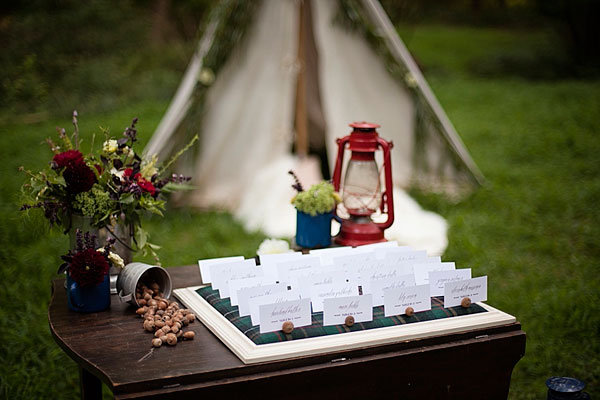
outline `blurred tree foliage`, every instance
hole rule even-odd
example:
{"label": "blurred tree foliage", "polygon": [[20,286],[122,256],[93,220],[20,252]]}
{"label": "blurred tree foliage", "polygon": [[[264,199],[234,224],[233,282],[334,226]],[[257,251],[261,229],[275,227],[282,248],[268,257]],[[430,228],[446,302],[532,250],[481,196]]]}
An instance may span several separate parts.
{"label": "blurred tree foliage", "polygon": [[543,46],[528,52],[507,52],[485,62],[481,65],[473,65],[473,72],[485,75],[512,74],[534,79],[548,79],[596,76],[600,74],[600,25],[598,21],[600,14],[600,1],[596,0],[447,0],[442,3],[437,0],[380,0],[394,22],[418,23],[427,22],[450,23],[547,30],[549,39]]}
{"label": "blurred tree foliage", "polygon": [[[214,2],[207,0],[85,0],[14,0],[0,3],[0,109],[0,117],[41,112],[63,113],[67,116],[74,107],[97,111],[111,110],[128,101],[139,101],[145,98],[168,99],[172,94],[196,44],[202,18]],[[533,52],[500,54],[473,67],[473,72],[479,74],[515,74],[529,78],[556,78],[596,74],[600,69],[600,26],[597,21],[600,1],[594,0],[445,0],[381,0],[394,23],[433,22],[544,28],[551,27],[559,40],[551,39],[546,46]]]}
{"label": "blurred tree foliage", "polygon": [[[209,0],[157,0],[150,2],[139,0],[110,1],[106,0],[20,0],[1,3],[0,8],[0,41],[3,49],[0,55],[0,107],[11,113],[32,113],[38,111],[67,111],[83,103],[98,111],[116,106],[120,100],[137,99],[150,95],[169,96],[191,54],[199,25]],[[130,76],[141,78],[133,81]]]}

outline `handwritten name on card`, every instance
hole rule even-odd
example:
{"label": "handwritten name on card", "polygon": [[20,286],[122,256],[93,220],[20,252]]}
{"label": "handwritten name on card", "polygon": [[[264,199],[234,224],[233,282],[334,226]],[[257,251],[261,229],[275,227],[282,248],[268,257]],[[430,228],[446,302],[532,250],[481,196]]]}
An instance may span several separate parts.
{"label": "handwritten name on card", "polygon": [[293,323],[295,328],[310,325],[312,324],[311,314],[310,299],[301,299],[272,304],[264,304],[259,307],[260,321],[260,333],[263,333],[281,330],[284,322],[289,321]]}
{"label": "handwritten name on card", "polygon": [[442,262],[440,263],[416,263],[413,265],[415,278],[417,285],[429,284],[429,272],[440,271],[444,271],[455,270],[455,262]]}
{"label": "handwritten name on card", "polygon": [[241,279],[230,279],[228,283],[229,288],[230,301],[232,306],[238,305],[239,302],[238,297],[238,291],[244,288],[247,288],[261,286],[269,284],[274,284],[275,282],[272,277],[264,276],[259,276],[255,277]]}
{"label": "handwritten name on card", "polygon": [[277,270],[276,266],[278,262],[286,261],[298,258],[303,256],[301,252],[287,252],[289,253],[267,254],[259,256],[260,261],[260,265],[263,269],[266,276],[272,276],[273,278],[277,278]]}
{"label": "handwritten name on card", "polygon": [[284,290],[286,291],[276,293],[269,295],[255,298],[250,300],[249,304],[251,320],[253,325],[260,325],[260,319],[259,306],[266,304],[271,304],[280,303],[288,301],[298,300],[301,298],[299,292],[294,290]]}
{"label": "handwritten name on card", "polygon": [[323,304],[323,326],[344,324],[346,317],[353,316],[355,322],[365,322],[373,320],[373,304],[371,295],[364,295],[360,296],[355,296],[336,298],[325,298]]}
{"label": "handwritten name on card", "polygon": [[370,292],[373,296],[373,306],[379,306],[384,304],[384,292],[389,289],[402,288],[410,287],[411,286],[415,286],[415,280],[413,274],[409,274],[405,275],[401,275],[391,278],[375,279],[370,281]]}
{"label": "handwritten name on card", "polygon": [[410,287],[389,289],[384,291],[384,312],[386,317],[397,315],[405,314],[407,307],[412,307],[415,313],[416,312],[426,311],[431,309],[430,289],[429,285],[420,285]]}
{"label": "handwritten name on card", "polygon": [[297,283],[295,286],[292,282],[293,287],[298,289],[303,297],[311,297],[311,286],[319,286],[337,284],[344,284],[346,274],[342,271],[330,271],[317,274],[304,276],[297,278]]}
{"label": "handwritten name on card", "polygon": [[410,250],[408,251],[400,249],[397,251],[390,251],[386,253],[384,259],[387,263],[392,265],[401,263],[410,262],[414,262],[418,260],[427,260],[427,255],[426,251],[418,251]]}
{"label": "handwritten name on card", "polygon": [[320,262],[320,258],[316,256],[302,256],[302,257],[291,259],[293,260],[280,261],[276,263],[277,275],[277,280],[284,282],[289,282],[291,273],[292,275],[308,273],[309,270],[317,269],[321,266]]}
{"label": "handwritten name on card", "polygon": [[323,300],[326,298],[333,298],[354,296],[359,295],[358,286],[351,284],[337,284],[330,284],[311,287],[311,296],[313,312],[319,312],[323,311]]}
{"label": "handwritten name on card", "polygon": [[444,291],[444,307],[454,307],[460,305],[463,298],[468,297],[471,301],[473,303],[487,300],[487,276],[480,277],[462,281],[446,283]]}
{"label": "handwritten name on card", "polygon": [[243,261],[245,257],[241,256],[231,256],[233,257],[228,257],[209,259],[198,260],[198,263],[200,270],[202,281],[204,283],[212,283],[209,265],[228,263],[235,261]]}
{"label": "handwritten name on card", "polygon": [[278,283],[276,284],[272,284],[253,287],[243,288],[238,291],[238,308],[240,316],[245,316],[250,315],[250,301],[253,299],[270,295],[277,293],[285,292],[287,289],[286,283]]}
{"label": "handwritten name on card", "polygon": [[446,283],[453,282],[462,281],[471,278],[471,268],[464,268],[466,269],[461,269],[445,271],[435,271],[429,272],[429,282],[430,286],[431,296],[444,296],[444,288]]}

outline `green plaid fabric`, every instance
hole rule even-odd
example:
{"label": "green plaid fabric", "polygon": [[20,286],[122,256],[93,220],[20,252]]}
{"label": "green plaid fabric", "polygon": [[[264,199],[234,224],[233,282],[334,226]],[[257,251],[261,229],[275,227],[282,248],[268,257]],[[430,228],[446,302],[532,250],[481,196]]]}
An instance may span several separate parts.
{"label": "green plaid fabric", "polygon": [[260,334],[258,325],[252,325],[250,316],[240,317],[237,306],[232,306],[229,298],[221,299],[217,290],[213,290],[210,285],[197,290],[198,294],[202,297],[257,345],[335,334],[406,324],[478,313],[487,312],[483,307],[473,303],[469,308],[457,307],[443,308],[443,297],[432,297],[432,310],[415,313],[411,318],[404,315],[385,317],[383,306],[373,307],[373,321],[361,323],[356,323],[351,327],[341,325],[323,326],[323,312],[312,313],[312,325],[294,328],[292,334],[286,334],[281,331]]}

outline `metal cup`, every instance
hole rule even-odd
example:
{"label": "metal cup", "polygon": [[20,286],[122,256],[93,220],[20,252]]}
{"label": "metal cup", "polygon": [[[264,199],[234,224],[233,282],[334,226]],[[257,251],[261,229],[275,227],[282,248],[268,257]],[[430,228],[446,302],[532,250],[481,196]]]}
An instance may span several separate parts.
{"label": "metal cup", "polygon": [[159,266],[154,266],[138,262],[133,262],[125,266],[119,276],[117,283],[117,288],[119,299],[123,302],[128,302],[139,307],[135,294],[138,283],[143,282],[149,284],[153,282],[157,283],[164,298],[169,298],[171,293],[172,287],[170,276],[166,270]]}

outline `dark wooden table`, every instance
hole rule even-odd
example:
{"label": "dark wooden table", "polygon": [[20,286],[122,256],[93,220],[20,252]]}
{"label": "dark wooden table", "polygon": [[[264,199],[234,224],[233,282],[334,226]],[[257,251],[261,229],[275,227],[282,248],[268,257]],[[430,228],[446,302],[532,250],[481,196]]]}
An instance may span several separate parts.
{"label": "dark wooden table", "polygon": [[[246,365],[200,322],[189,325],[196,335],[193,341],[180,342],[176,347],[163,347],[152,350],[151,343],[152,335],[143,330],[141,319],[135,316],[135,308],[113,297],[110,310],[98,313],[82,314],[68,311],[63,279],[53,280],[53,293],[48,314],[51,332],[58,345],[80,366],[82,398],[89,399],[101,398],[101,382],[105,383],[118,399],[141,398],[182,398],[217,395],[222,399],[237,398],[270,398],[277,395],[286,400],[310,396],[314,399],[329,398],[348,398],[459,399],[506,399],[512,370],[525,351],[525,334],[518,323],[419,340],[413,340],[390,345],[298,358],[292,360]],[[201,281],[197,266],[168,268],[175,288],[198,285]]]}

